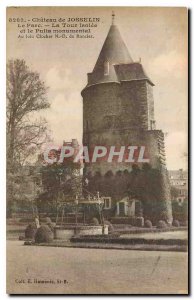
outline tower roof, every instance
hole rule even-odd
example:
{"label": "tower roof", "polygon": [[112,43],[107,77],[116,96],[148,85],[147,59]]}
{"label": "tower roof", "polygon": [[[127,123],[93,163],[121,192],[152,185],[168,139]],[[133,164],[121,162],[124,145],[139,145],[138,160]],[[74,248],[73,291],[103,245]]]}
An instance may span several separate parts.
{"label": "tower roof", "polygon": [[114,18],[115,16],[113,12],[112,17],[112,25],[111,25],[107,36],[101,50],[93,70],[91,73],[88,73],[88,83],[86,88],[92,85],[95,85],[101,83],[106,83],[113,82],[120,83],[121,81],[144,80],[148,80],[153,86],[153,84],[149,78],[146,74],[141,64],[133,61],[125,44],[116,25],[114,23]]}
{"label": "tower roof", "polygon": [[94,68],[93,72],[103,70],[104,68],[104,63],[108,61],[110,65],[114,64],[125,63],[129,63],[133,62],[133,61],[125,44],[116,25],[111,25],[110,29],[107,36],[100,53]]}

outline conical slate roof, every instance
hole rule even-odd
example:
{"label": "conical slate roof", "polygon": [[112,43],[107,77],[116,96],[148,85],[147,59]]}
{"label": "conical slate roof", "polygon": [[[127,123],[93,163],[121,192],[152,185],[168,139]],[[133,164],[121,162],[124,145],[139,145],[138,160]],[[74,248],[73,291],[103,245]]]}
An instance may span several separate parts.
{"label": "conical slate roof", "polygon": [[109,31],[98,58],[93,70],[91,73],[88,73],[88,83],[86,88],[92,85],[95,85],[101,83],[106,83],[113,82],[120,83],[121,81],[148,80],[153,86],[153,84],[149,78],[146,74],[141,64],[137,62],[133,62],[133,61],[125,44],[116,25],[112,24]]}
{"label": "conical slate roof", "polygon": [[104,68],[104,64],[107,60],[108,61],[110,65],[115,64],[119,64],[123,63],[127,64],[128,63],[132,63],[133,61],[124,42],[116,25],[111,25],[111,26],[106,39],[104,43],[101,51],[98,58],[95,66],[93,72],[98,71],[99,71]]}

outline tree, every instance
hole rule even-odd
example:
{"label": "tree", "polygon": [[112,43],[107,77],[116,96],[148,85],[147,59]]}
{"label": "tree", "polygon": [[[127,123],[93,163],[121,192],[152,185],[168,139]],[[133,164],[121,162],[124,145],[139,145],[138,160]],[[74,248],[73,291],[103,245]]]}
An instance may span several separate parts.
{"label": "tree", "polygon": [[24,60],[15,59],[17,60],[10,60],[7,65],[7,164],[8,170],[12,172],[18,166],[23,165],[30,156],[34,154],[38,147],[39,147],[45,142],[48,137],[47,130],[47,125],[45,120],[41,118],[35,119],[34,113],[49,107],[49,103],[46,97],[47,89],[43,81],[41,81],[39,74],[30,70]]}
{"label": "tree", "polygon": [[[44,82],[40,78],[39,74],[30,70],[25,61],[17,59],[8,61],[7,66],[7,87],[6,91],[7,101],[6,120],[7,124],[6,128],[7,132],[7,203],[9,207],[19,195],[15,193],[15,188],[19,175],[21,184],[23,183],[21,169],[26,163],[48,139],[48,133],[46,120],[42,118],[37,118],[37,113],[40,111],[49,107],[49,103],[46,96],[47,94],[47,89]],[[22,187],[17,190],[22,190]]]}
{"label": "tree", "polygon": [[179,189],[175,188],[177,187],[171,186],[171,190],[170,188],[171,194],[171,199],[174,200],[178,197],[179,193]]}
{"label": "tree", "polygon": [[43,166],[41,170],[42,178],[43,192],[38,196],[37,201],[38,211],[45,211],[47,207],[50,212],[57,212],[58,208],[66,202],[71,201],[74,203],[76,196],[81,197],[82,193],[82,177],[80,174],[80,170],[81,166],[80,163],[74,163],[70,161],[65,161],[67,162],[50,164]]}

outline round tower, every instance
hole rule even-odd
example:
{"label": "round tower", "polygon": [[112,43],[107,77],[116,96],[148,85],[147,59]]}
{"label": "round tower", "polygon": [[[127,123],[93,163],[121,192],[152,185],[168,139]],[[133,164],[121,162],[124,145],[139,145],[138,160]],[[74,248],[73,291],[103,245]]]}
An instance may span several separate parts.
{"label": "round tower", "polygon": [[[83,98],[83,144],[89,147],[89,153],[92,152],[95,146],[105,146],[109,149],[112,145],[118,149],[122,146],[127,146],[131,145],[140,147],[142,145],[146,147],[151,166],[161,172],[161,196],[162,208],[158,215],[166,215],[166,219],[171,220],[171,213],[169,187],[165,163],[164,140],[163,134],[161,130],[156,130],[154,115],[153,83],[147,75],[140,61],[136,62],[133,61],[125,44],[116,25],[112,24],[93,70],[88,76],[88,83],[81,93]],[[103,176],[110,171],[114,175],[119,171],[132,170],[132,163],[123,161],[118,163],[117,161],[107,162],[107,160],[101,160],[94,163],[85,163],[84,170],[84,175],[90,174],[93,177],[97,173]]]}
{"label": "round tower", "polygon": [[[88,81],[87,86],[82,90],[83,104],[83,144],[92,149],[97,145],[104,145],[108,148],[112,146],[119,147],[126,145],[142,145],[146,144],[145,137],[141,132],[150,128],[151,120],[154,120],[153,100],[152,89],[153,84],[146,74],[141,64],[133,61],[124,42],[116,25],[112,24],[102,48],[96,63],[92,72],[88,74]],[[120,163],[119,165],[113,162],[112,164],[104,162],[89,164],[85,164],[85,172],[91,171],[94,174],[97,170],[104,174],[111,169],[114,173],[119,170],[130,169],[131,165],[128,163]]]}

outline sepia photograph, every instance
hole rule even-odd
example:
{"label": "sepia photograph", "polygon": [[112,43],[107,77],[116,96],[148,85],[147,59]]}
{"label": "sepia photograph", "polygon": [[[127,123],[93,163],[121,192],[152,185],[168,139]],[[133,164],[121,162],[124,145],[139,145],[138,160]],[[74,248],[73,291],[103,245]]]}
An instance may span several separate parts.
{"label": "sepia photograph", "polygon": [[188,208],[189,204],[188,189],[188,9],[184,7],[144,7],[30,6],[10,7],[6,9],[6,193],[6,294],[117,295],[189,295],[188,268]]}

